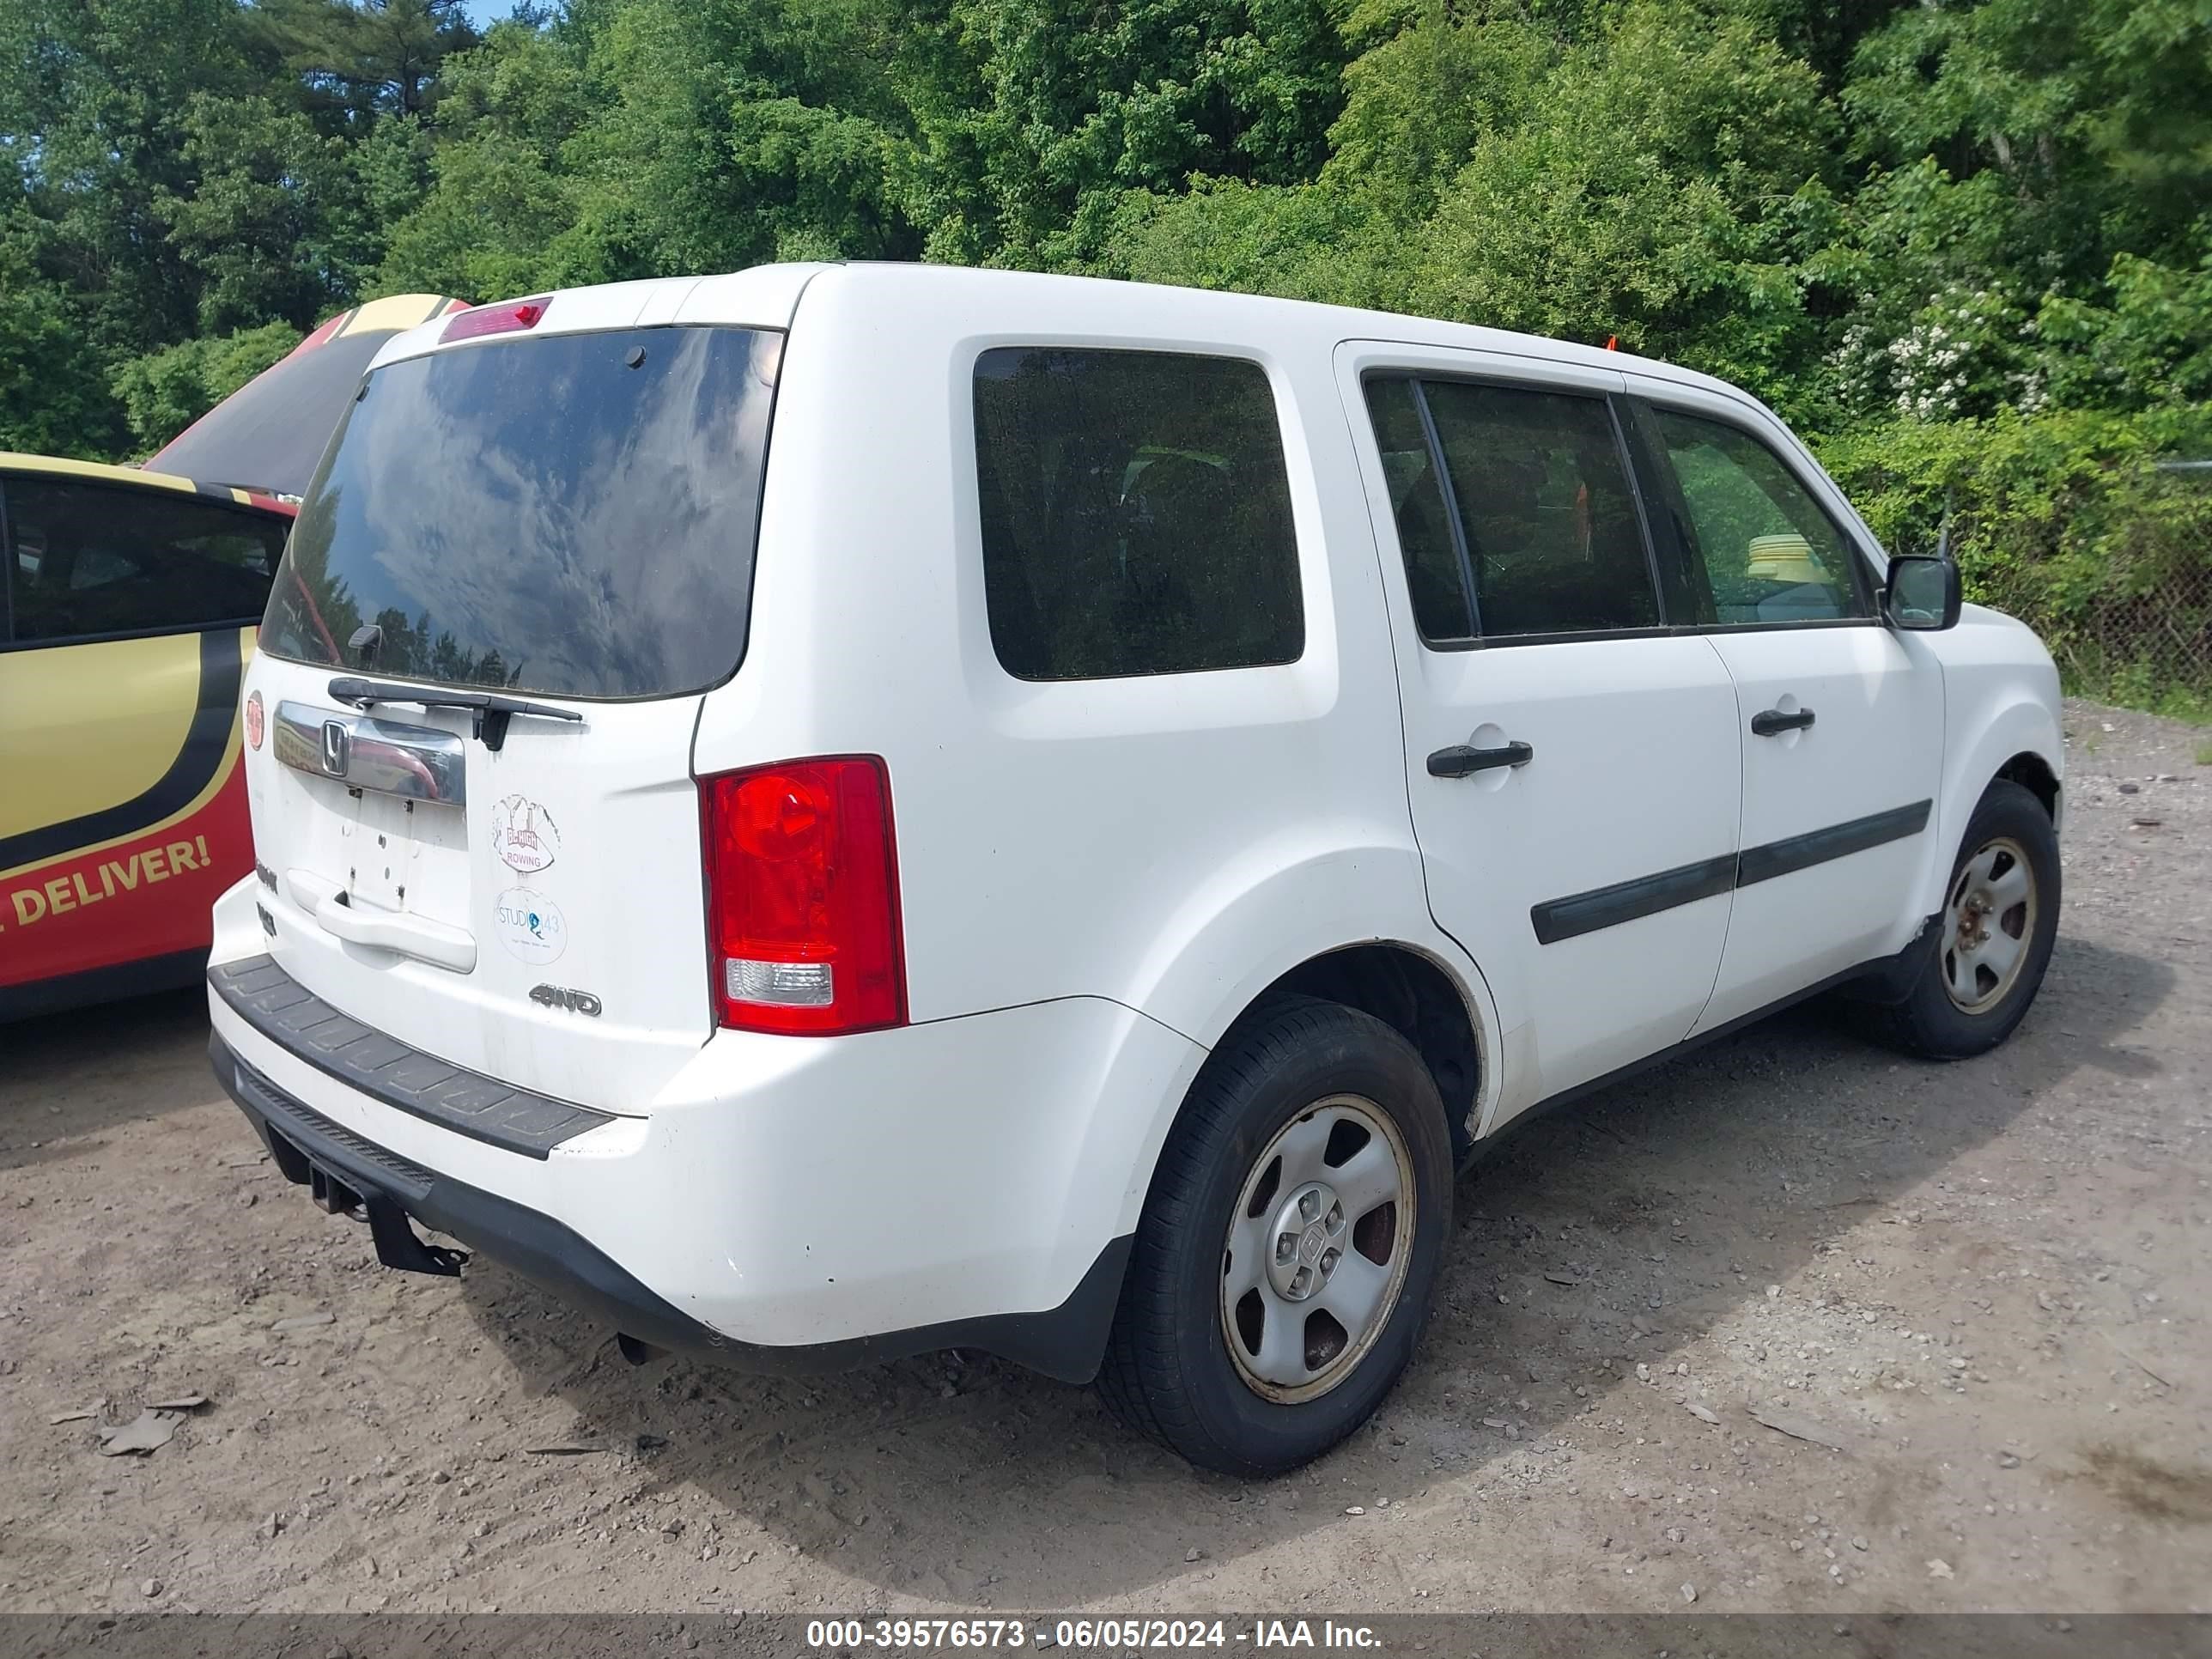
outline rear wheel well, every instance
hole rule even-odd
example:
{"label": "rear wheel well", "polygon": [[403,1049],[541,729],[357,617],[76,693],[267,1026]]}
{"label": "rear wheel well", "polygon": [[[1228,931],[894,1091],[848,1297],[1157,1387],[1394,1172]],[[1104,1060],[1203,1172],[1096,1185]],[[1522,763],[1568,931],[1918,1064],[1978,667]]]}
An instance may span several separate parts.
{"label": "rear wheel well", "polygon": [[2057,817],[2061,787],[2056,774],[2042,757],[2030,750],[2014,756],[1997,769],[1996,777],[2016,782],[2035,796],[2055,823]]}
{"label": "rear wheel well", "polygon": [[1255,1000],[1255,1006],[1272,995],[1287,993],[1312,996],[1355,1007],[1382,1020],[1411,1042],[1430,1071],[1446,1108],[1449,1129],[1455,1158],[1465,1156],[1473,1144],[1472,1121],[1481,1079],[1480,1049],[1475,1025],[1464,996],[1452,977],[1431,958],[1401,945],[1372,944],[1345,948],[1310,959],[1281,976]]}

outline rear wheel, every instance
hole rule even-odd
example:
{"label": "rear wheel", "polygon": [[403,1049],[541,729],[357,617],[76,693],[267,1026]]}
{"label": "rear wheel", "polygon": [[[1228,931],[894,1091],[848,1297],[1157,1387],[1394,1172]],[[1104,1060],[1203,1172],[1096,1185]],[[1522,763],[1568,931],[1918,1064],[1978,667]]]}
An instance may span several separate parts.
{"label": "rear wheel", "polygon": [[1929,1058],[1965,1058],[1987,1051],[2011,1034],[2036,996],[2055,941],[2060,900],[2060,869],[2055,828],[2041,803],[2021,785],[2002,779],[1991,784],[1967,824],[1936,925],[1918,947],[1923,958],[1911,991],[1901,1002],[1868,1011],[1876,1035],[1908,1051]]}
{"label": "rear wheel", "polygon": [[1275,1474],[1307,1462],[1351,1432],[1370,1414],[1407,1364],[1426,1316],[1449,1220],[1452,1164],[1442,1103],[1425,1064],[1401,1036],[1367,1013],[1302,997],[1272,1002],[1243,1022],[1206,1062],[1164,1152],[1141,1220],[1099,1385],[1108,1405],[1126,1422],[1202,1467],[1239,1474]]}

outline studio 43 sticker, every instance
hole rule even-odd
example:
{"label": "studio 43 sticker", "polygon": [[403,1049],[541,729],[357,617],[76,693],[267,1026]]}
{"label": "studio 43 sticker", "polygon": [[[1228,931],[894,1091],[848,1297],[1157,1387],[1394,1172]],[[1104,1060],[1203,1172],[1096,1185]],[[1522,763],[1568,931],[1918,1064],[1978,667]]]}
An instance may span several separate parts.
{"label": "studio 43 sticker", "polygon": [[544,806],[518,793],[501,798],[493,808],[491,821],[491,846],[495,856],[512,869],[526,875],[546,869],[556,860],[561,838],[553,817]]}
{"label": "studio 43 sticker", "polygon": [[562,957],[568,939],[565,917],[557,904],[544,895],[522,885],[501,892],[494,903],[494,928],[505,949],[519,960],[535,964],[549,963]]}

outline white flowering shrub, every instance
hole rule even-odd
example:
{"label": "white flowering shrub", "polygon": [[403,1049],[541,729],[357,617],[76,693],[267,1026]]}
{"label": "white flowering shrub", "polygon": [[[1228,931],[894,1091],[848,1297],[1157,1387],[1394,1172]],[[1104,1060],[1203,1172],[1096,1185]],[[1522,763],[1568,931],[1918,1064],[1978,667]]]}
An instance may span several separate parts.
{"label": "white flowering shrub", "polygon": [[1984,416],[2005,406],[2032,414],[2048,400],[2043,376],[2032,364],[2034,324],[2014,294],[2002,284],[1975,288],[1953,283],[1930,295],[1900,329],[1886,338],[1874,324],[1850,325],[1827,360],[1846,407],[1868,414],[1893,414],[1922,422]]}

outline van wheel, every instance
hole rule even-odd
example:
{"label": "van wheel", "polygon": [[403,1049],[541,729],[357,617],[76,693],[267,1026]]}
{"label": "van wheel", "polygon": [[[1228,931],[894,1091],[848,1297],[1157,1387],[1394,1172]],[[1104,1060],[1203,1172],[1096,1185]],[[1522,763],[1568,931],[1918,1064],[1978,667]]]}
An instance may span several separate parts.
{"label": "van wheel", "polygon": [[1164,1148],[1141,1216],[1098,1387],[1115,1415],[1197,1465],[1231,1474],[1267,1475],[1299,1467],[1346,1437],[1370,1416],[1406,1366],[1425,1320],[1449,1226],[1452,1167],[1443,1106],[1427,1066],[1404,1037],[1370,1015],[1326,1000],[1285,997],[1249,1014],[1205,1063]]}
{"label": "van wheel", "polygon": [[1875,1036],[1908,1053],[1931,1059],[1962,1059],[1985,1052],[2004,1040],[2023,1018],[2042,981],[2055,941],[2062,890],[2055,827],[2043,805],[2029,791],[2007,779],[1991,784],[1967,823],[1937,924],[1917,947],[1923,957],[1910,993],[1898,1004],[1869,1008],[1864,1015]]}

